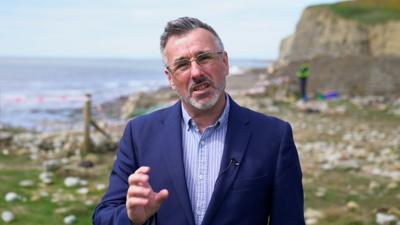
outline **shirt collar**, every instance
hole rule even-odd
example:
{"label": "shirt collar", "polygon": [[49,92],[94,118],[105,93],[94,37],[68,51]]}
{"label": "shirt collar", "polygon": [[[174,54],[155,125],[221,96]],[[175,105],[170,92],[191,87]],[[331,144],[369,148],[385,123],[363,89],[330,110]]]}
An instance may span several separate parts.
{"label": "shirt collar", "polygon": [[[211,127],[215,126],[217,127],[221,127],[227,124],[230,106],[230,100],[227,94],[225,94],[226,102],[223,113],[222,113],[218,119]],[[182,103],[181,105],[182,113],[182,117],[186,128],[188,128],[185,130],[189,130],[194,127],[198,127],[197,126],[184,107]]]}

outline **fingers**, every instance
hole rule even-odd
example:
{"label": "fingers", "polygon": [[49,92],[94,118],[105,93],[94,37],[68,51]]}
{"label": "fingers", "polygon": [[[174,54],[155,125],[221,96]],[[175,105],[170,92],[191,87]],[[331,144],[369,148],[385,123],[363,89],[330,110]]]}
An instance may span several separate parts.
{"label": "fingers", "polygon": [[132,185],[149,187],[149,182],[148,184],[149,179],[149,175],[148,175],[150,171],[150,167],[146,167],[145,166],[138,168],[134,173],[129,176],[128,181],[129,185]]}
{"label": "fingers", "polygon": [[157,193],[153,191],[153,190],[149,183],[149,179],[150,167],[143,166],[137,169],[134,173],[130,175],[128,179],[129,187],[127,191],[126,204],[128,216],[130,220],[134,220],[138,224],[142,224],[159,209],[161,205],[165,200],[168,196],[168,191],[164,189]]}
{"label": "fingers", "polygon": [[136,207],[141,206],[145,206],[149,203],[149,199],[145,198],[141,198],[131,197],[127,199],[126,204],[127,208],[130,209],[134,209]]}
{"label": "fingers", "polygon": [[128,197],[134,197],[149,198],[152,192],[151,188],[139,186],[133,185],[128,188],[128,192],[127,193]]}
{"label": "fingers", "polygon": [[153,190],[149,183],[149,179],[150,167],[143,166],[138,169],[132,174],[130,175],[128,180],[129,186],[127,193],[127,206],[135,207],[136,206],[145,206],[149,204],[155,206],[157,208],[167,199],[169,194],[167,190],[164,189],[157,193],[153,191]]}
{"label": "fingers", "polygon": [[141,173],[148,174],[150,171],[150,167],[146,166],[143,166],[139,168],[134,172],[137,173]]}
{"label": "fingers", "polygon": [[133,208],[139,206],[147,206],[149,205],[155,209],[158,209],[161,205],[168,197],[169,193],[166,189],[164,189],[157,193],[152,192],[147,188],[143,188],[143,190],[138,190],[135,188],[131,190],[130,190],[128,194],[127,203],[127,207],[129,208]]}
{"label": "fingers", "polygon": [[[138,168],[134,173],[130,175],[128,179],[129,187],[127,193],[127,197],[130,198],[132,197],[137,198],[142,198],[146,199],[150,197],[150,195],[152,192],[151,186],[149,184],[149,177],[148,173],[150,172],[150,168],[148,167],[143,166],[143,167]],[[138,201],[143,203],[145,201]]]}
{"label": "fingers", "polygon": [[155,198],[155,202],[158,207],[159,208],[164,201],[168,198],[169,194],[168,190],[164,189],[160,191],[161,192],[156,193]]}
{"label": "fingers", "polygon": [[129,186],[130,185],[135,185],[142,186],[146,186],[147,183],[148,185],[149,177],[147,174],[139,174],[133,173],[135,174],[130,175],[128,179]]}

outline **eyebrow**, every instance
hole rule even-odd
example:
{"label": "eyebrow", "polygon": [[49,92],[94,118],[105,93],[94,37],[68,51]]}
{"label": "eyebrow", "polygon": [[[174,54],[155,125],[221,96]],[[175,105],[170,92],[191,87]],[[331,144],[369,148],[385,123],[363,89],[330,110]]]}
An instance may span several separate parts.
{"label": "eyebrow", "polygon": [[173,61],[174,63],[177,62],[185,60],[188,60],[190,58],[182,56],[178,58]]}
{"label": "eyebrow", "polygon": [[[184,60],[189,60],[190,58],[188,57],[182,56],[174,60],[174,63],[177,62]],[[197,53],[193,55],[196,57],[201,54],[209,52],[210,51],[201,51],[203,50],[196,52]]]}

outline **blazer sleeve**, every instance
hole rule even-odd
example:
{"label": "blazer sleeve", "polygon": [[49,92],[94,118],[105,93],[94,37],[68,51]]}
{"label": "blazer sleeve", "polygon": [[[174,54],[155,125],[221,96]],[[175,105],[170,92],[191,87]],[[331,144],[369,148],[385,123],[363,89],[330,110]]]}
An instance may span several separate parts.
{"label": "blazer sleeve", "polygon": [[[118,147],[116,158],[113,165],[109,180],[109,185],[107,190],[100,203],[95,210],[92,217],[93,225],[133,225],[127,214],[126,203],[126,196],[129,185],[128,184],[128,178],[138,167],[137,157],[135,155],[135,151],[132,130],[132,122],[129,122],[126,128],[119,144],[119,149]],[[152,224],[153,217],[145,224]]]}
{"label": "blazer sleeve", "polygon": [[304,201],[302,181],[302,173],[299,159],[296,147],[293,138],[292,129],[290,125],[286,122],[286,128],[283,136],[281,142],[277,158],[272,199],[271,211],[269,225],[305,225],[304,216]]}

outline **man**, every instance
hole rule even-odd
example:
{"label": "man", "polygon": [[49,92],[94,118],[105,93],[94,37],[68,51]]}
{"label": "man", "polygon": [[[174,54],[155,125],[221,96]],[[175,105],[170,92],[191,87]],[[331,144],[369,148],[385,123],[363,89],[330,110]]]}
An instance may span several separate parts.
{"label": "man", "polygon": [[101,202],[96,209],[92,220],[95,225],[155,224],[162,225],[293,225],[304,225],[302,178],[300,165],[290,125],[280,120],[240,107],[225,92],[225,81],[229,71],[228,56],[224,49],[222,42],[213,28],[197,19],[184,17],[168,23],[161,37],[161,50],[166,67],[165,71],[171,86],[180,95],[180,101],[170,107],[131,120],[125,129],[111,174],[109,187]]}
{"label": "man", "polygon": [[300,65],[299,69],[296,73],[297,77],[299,78],[300,84],[301,99],[305,102],[309,101],[308,100],[307,89],[307,78],[308,78],[310,74],[309,69],[309,65],[306,63],[304,63]]}

